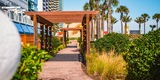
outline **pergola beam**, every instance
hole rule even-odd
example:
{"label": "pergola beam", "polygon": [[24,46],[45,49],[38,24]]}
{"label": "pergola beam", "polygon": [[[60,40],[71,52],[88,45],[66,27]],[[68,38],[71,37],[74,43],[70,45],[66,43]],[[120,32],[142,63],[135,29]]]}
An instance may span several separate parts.
{"label": "pergola beam", "polygon": [[82,28],[60,28],[60,30],[67,30],[65,31],[70,30],[82,30]]}
{"label": "pergola beam", "polygon": [[52,26],[53,24],[53,23],[46,19],[38,15],[37,16],[37,21],[40,23],[46,24]]}

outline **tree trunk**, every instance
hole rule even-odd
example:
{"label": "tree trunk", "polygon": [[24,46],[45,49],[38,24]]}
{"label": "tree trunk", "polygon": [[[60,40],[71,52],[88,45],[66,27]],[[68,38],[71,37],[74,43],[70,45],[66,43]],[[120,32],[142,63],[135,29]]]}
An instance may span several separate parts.
{"label": "tree trunk", "polygon": [[109,34],[111,31],[111,4],[113,0],[109,0],[108,3],[108,21],[107,28]]}
{"label": "tree trunk", "polygon": [[123,35],[123,23],[121,18],[121,32]]}
{"label": "tree trunk", "polygon": [[139,24],[139,31],[141,35],[141,24]]}
{"label": "tree trunk", "polygon": [[[97,25],[96,23],[97,29],[97,39],[101,38],[100,37],[100,14],[98,12],[97,19]],[[99,0],[96,0],[96,10],[99,11],[99,3],[98,5],[99,1],[98,3]]]}
{"label": "tree trunk", "polygon": [[127,23],[125,21],[125,34],[127,34]]}
{"label": "tree trunk", "polygon": [[145,21],[144,24],[144,35],[146,32],[145,25]]}
{"label": "tree trunk", "polygon": [[106,12],[102,11],[101,24],[101,30],[102,32],[101,37],[105,36],[104,35],[104,17],[105,13]]}
{"label": "tree trunk", "polygon": [[158,24],[159,20],[157,19],[156,23],[157,21],[157,30],[158,28]]}
{"label": "tree trunk", "polygon": [[111,24],[111,32],[113,32],[113,24]]}
{"label": "tree trunk", "polygon": [[92,20],[91,23],[91,41],[94,41],[94,20]]}

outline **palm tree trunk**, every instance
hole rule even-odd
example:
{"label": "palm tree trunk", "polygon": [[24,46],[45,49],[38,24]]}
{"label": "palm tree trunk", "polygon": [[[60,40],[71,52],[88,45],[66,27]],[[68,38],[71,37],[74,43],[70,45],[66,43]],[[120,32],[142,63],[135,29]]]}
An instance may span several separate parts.
{"label": "palm tree trunk", "polygon": [[91,41],[94,41],[94,20],[92,20],[91,23]]}
{"label": "palm tree trunk", "polygon": [[[97,25],[96,23],[97,27],[97,39],[101,38],[100,37],[100,14],[98,12],[97,19]],[[96,10],[99,11],[99,3],[98,5],[99,1],[100,0],[96,0]]]}
{"label": "palm tree trunk", "polygon": [[144,35],[146,32],[145,25],[145,21],[144,24]]}
{"label": "palm tree trunk", "polygon": [[[94,20],[92,20],[91,23],[91,41],[94,41]],[[92,5],[93,7],[93,0],[89,0],[90,7],[90,11],[94,10],[93,9]]]}
{"label": "palm tree trunk", "polygon": [[127,23],[125,21],[125,34],[127,34]]}
{"label": "palm tree trunk", "polygon": [[139,31],[141,35],[141,24],[139,24]]}
{"label": "palm tree trunk", "polygon": [[157,30],[158,28],[158,24],[159,20],[157,18],[156,24],[157,22]]}
{"label": "palm tree trunk", "polygon": [[111,30],[111,4],[113,0],[109,0],[108,5],[108,21],[107,28],[109,34]]}
{"label": "palm tree trunk", "polygon": [[121,19],[121,32],[123,35],[123,23]]}
{"label": "palm tree trunk", "polygon": [[102,32],[101,37],[105,36],[104,35],[104,15],[105,15],[104,11],[102,11],[102,15],[101,20],[102,18],[101,25],[101,30]]}
{"label": "palm tree trunk", "polygon": [[111,32],[113,32],[113,24],[111,24]]}

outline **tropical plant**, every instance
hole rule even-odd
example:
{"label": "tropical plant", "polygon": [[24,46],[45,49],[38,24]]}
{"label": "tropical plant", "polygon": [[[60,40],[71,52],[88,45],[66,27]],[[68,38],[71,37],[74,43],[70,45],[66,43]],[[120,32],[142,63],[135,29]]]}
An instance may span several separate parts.
{"label": "tropical plant", "polygon": [[87,11],[91,9],[90,8],[89,6],[90,6],[88,2],[86,2],[83,7],[83,10]]}
{"label": "tropical plant", "polygon": [[157,13],[153,15],[152,18],[153,19],[157,20],[156,21],[156,25],[158,30],[158,23],[160,19],[160,13]]}
{"label": "tropical plant", "polygon": [[104,37],[99,39],[95,41],[95,47],[97,51],[102,52],[104,51],[107,52],[111,50],[114,50],[116,55],[117,54],[124,52],[128,49],[128,44],[130,43],[129,38],[122,34],[114,33],[110,33],[106,35],[104,35]]}
{"label": "tropical plant", "polygon": [[153,32],[154,28],[156,28],[156,25],[150,25],[150,28],[151,26]]}
{"label": "tropical plant", "polygon": [[160,64],[160,36],[159,32],[160,34],[160,29],[159,29],[155,31],[150,31],[149,33],[144,35],[138,39],[132,40],[134,41],[130,44],[128,45],[130,46],[128,50],[124,55],[124,58],[127,63],[128,77],[128,79],[126,80],[159,80],[160,78],[160,68],[159,70]]}
{"label": "tropical plant", "polygon": [[129,17],[131,16],[124,16],[123,15],[122,20],[125,24],[125,34],[129,33],[127,31],[127,26],[128,28],[127,23],[129,22],[133,19]]}
{"label": "tropical plant", "polygon": [[111,17],[111,32],[113,32],[113,25],[118,22],[118,20],[112,16]]}
{"label": "tropical plant", "polygon": [[13,80],[37,80],[39,72],[40,72],[42,68],[42,64],[43,62],[41,61],[45,61],[50,58],[52,57],[48,54],[48,53],[43,50],[38,50],[36,46],[30,46],[28,43],[25,48],[24,46],[21,53],[21,60],[19,64],[19,66],[17,70],[15,76],[14,74]]}
{"label": "tropical plant", "polygon": [[122,19],[125,12],[126,16],[129,12],[129,10],[126,6],[120,5],[116,10],[117,13],[120,13],[120,17],[121,25],[121,32],[123,35],[123,26]]}
{"label": "tropical plant", "polygon": [[61,44],[60,40],[58,38],[54,37],[52,39],[52,45],[53,53],[57,53],[58,52],[58,48]]}
{"label": "tropical plant", "polygon": [[[89,0],[89,4],[88,2],[84,4],[86,5],[83,6],[83,10],[87,11],[91,11],[95,9],[95,1],[93,0]],[[92,20],[91,23],[91,41],[95,40],[94,39],[94,33],[95,35],[94,30],[94,20]]]}
{"label": "tropical plant", "polygon": [[[98,13],[96,20],[97,21],[96,28],[97,35],[97,39],[99,39],[101,35],[100,34],[100,14]],[[95,3],[96,6],[96,10],[99,11],[100,11],[99,4],[100,0],[95,0],[96,5]]]}
{"label": "tropical plant", "polygon": [[144,22],[144,35],[146,32],[146,23],[149,19],[151,17],[147,14],[145,13],[140,16],[143,18]]}
{"label": "tropical plant", "polygon": [[142,17],[137,17],[134,21],[139,24],[139,31],[141,34],[141,24],[145,22],[144,21]]}
{"label": "tropical plant", "polygon": [[53,37],[54,35],[55,37],[55,35],[59,30],[59,25],[58,24],[54,24],[52,28]]}
{"label": "tropical plant", "polygon": [[108,33],[110,33],[111,27],[111,18],[112,10],[112,6],[114,6],[114,7],[118,5],[119,4],[118,0],[107,0],[106,2],[108,3],[106,7],[108,7],[108,21],[107,19],[108,22],[107,27]]}

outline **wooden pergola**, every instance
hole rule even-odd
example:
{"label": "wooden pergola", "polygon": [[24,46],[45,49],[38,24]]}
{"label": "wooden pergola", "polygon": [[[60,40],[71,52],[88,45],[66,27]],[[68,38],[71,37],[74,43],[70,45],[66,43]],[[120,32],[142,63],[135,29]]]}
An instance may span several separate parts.
{"label": "wooden pergola", "polygon": [[[38,32],[38,23],[40,23],[40,27],[41,33],[40,32],[41,37],[40,35],[41,41],[41,49],[46,49],[44,50],[50,51],[52,48],[51,44],[52,42],[51,43],[52,33],[52,28],[54,24],[54,23],[58,23],[62,22],[67,23],[71,23],[82,22],[82,24],[83,28],[81,32],[83,33],[82,35],[83,41],[82,39],[83,43],[83,49],[84,53],[88,53],[89,55],[90,51],[90,29],[89,22],[97,15],[98,11],[55,11],[53,12],[26,12],[24,13],[28,15],[29,16],[30,16],[33,21],[34,29],[34,43],[37,47],[38,41],[38,36],[37,38]],[[67,30],[66,28],[64,31]]]}
{"label": "wooden pergola", "polygon": [[[73,31],[77,30],[81,32],[80,33],[81,39],[83,34],[82,32],[83,28],[60,28],[60,29],[63,33],[63,41],[62,39],[63,46],[66,46],[66,32],[72,30]],[[82,40],[83,42],[83,39]]]}

